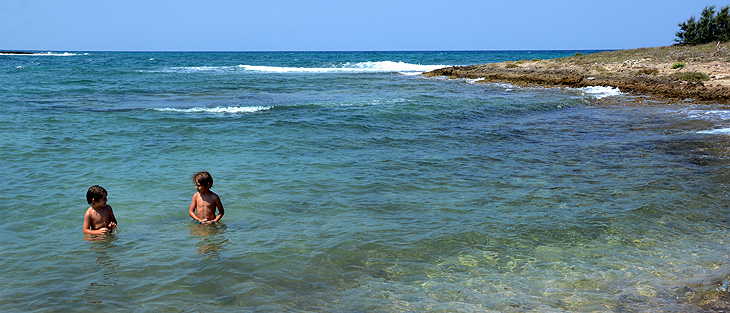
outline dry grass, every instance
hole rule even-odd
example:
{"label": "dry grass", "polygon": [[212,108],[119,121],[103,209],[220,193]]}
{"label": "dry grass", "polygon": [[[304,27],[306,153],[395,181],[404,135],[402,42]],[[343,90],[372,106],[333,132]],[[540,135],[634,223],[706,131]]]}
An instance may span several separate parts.
{"label": "dry grass", "polygon": [[572,62],[573,63],[605,63],[622,62],[628,60],[650,60],[659,63],[673,63],[682,61],[687,62],[710,62],[715,61],[726,62],[730,62],[730,43],[724,43],[719,45],[716,43],[694,46],[682,46],[678,45],[662,47],[644,48],[603,52],[585,55],[579,55],[557,59],[555,60],[562,63]]}

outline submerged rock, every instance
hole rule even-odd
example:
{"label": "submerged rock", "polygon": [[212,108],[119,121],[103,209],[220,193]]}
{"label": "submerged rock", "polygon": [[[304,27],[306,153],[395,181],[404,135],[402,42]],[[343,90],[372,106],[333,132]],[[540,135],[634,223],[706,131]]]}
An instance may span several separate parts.
{"label": "submerged rock", "polygon": [[699,286],[698,290],[693,290],[689,287],[685,287],[688,298],[691,303],[709,311],[718,312],[730,312],[730,292],[729,288],[730,282],[727,277],[721,281],[713,283],[708,286]]}

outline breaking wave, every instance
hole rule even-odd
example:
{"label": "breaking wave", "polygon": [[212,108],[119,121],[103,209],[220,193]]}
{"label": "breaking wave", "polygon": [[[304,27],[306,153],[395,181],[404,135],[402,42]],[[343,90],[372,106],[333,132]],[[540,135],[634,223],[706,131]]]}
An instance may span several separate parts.
{"label": "breaking wave", "polygon": [[252,113],[269,110],[272,107],[260,106],[248,106],[244,107],[212,107],[208,108],[204,107],[184,108],[153,108],[152,110],[163,112],[192,113],[208,113],[227,114],[231,114]]}
{"label": "breaking wave", "polygon": [[392,72],[407,75],[414,75],[448,66],[449,65],[428,65],[414,64],[402,62],[384,61],[366,62],[346,63],[324,67],[297,67],[275,66],[246,65],[230,66],[218,66],[174,67],[163,70],[161,72],[176,72],[183,73],[206,72],[227,72],[240,70],[249,71],[275,73],[387,73]]}
{"label": "breaking wave", "polygon": [[596,99],[600,99],[611,96],[617,96],[622,94],[619,88],[603,86],[592,86],[588,87],[578,88],[578,89],[583,95],[591,97]]}

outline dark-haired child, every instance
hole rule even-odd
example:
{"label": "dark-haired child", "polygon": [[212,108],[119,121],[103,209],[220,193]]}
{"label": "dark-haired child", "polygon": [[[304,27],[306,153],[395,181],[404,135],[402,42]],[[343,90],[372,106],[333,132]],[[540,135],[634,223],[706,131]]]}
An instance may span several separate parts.
{"label": "dark-haired child", "polygon": [[84,217],[83,232],[87,234],[106,234],[117,228],[117,221],[115,217],[111,206],[107,205],[107,192],[103,187],[96,185],[89,187],[86,195],[87,201],[91,206],[87,210]]}
{"label": "dark-haired child", "polygon": [[[194,194],[191,203],[189,210],[189,215],[198,222],[205,224],[218,223],[224,214],[224,209],[218,195],[211,191],[213,183],[212,176],[207,172],[203,171],[197,173],[192,177],[195,187],[198,192]],[[218,209],[218,213],[216,216],[216,207]]]}

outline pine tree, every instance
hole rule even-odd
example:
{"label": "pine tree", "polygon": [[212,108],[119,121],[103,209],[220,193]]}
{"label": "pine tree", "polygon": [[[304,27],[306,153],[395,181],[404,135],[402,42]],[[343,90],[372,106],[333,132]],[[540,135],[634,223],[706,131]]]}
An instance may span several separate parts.
{"label": "pine tree", "polygon": [[674,40],[681,44],[694,45],[703,44],[716,41],[720,41],[725,42],[730,41],[730,5],[721,8],[719,11],[715,11],[716,6],[707,6],[703,10],[699,19],[697,19],[693,16],[686,21],[678,24],[680,29],[676,34],[677,38]]}

